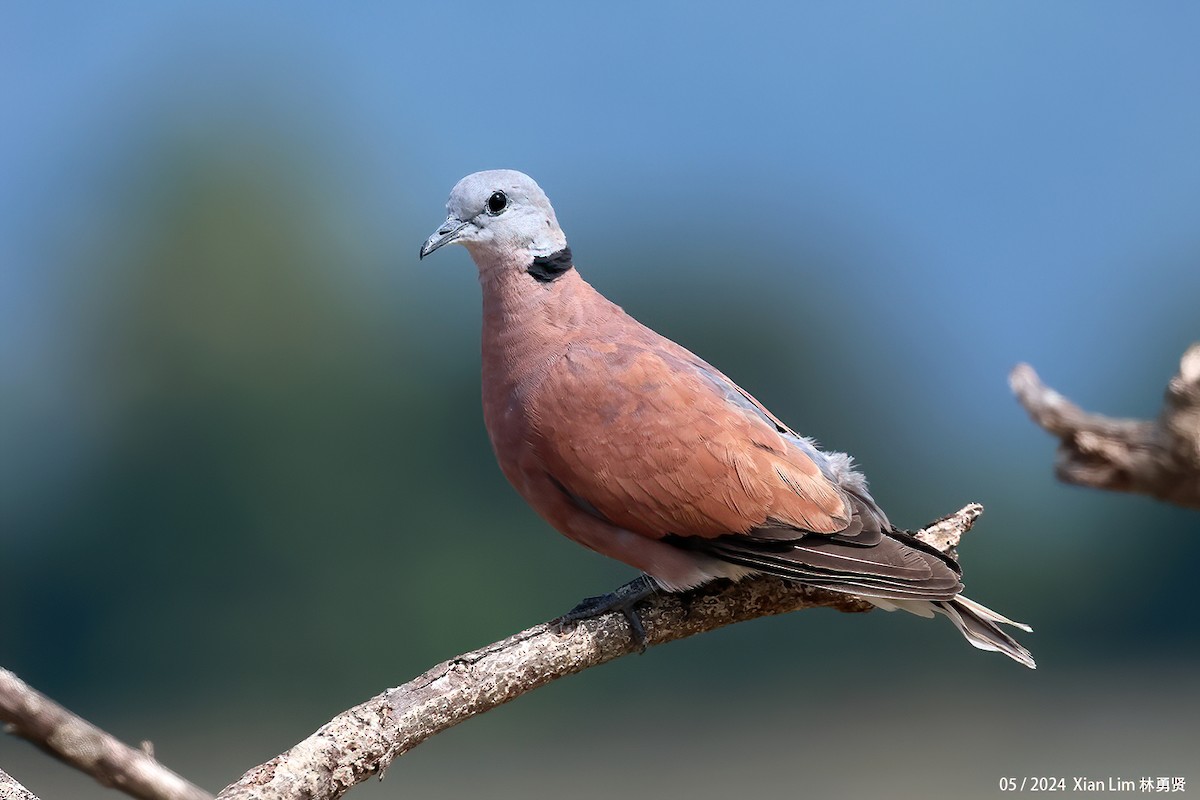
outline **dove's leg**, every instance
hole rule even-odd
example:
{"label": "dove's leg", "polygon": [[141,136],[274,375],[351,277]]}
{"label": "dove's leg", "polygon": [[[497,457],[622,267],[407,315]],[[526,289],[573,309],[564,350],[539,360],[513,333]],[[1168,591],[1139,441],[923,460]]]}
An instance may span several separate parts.
{"label": "dove's leg", "polygon": [[620,611],[629,623],[635,644],[641,653],[646,649],[646,635],[644,627],[635,609],[638,604],[658,591],[658,586],[649,576],[643,575],[605,595],[586,598],[559,619],[558,624],[563,625],[603,615],[612,611]]}

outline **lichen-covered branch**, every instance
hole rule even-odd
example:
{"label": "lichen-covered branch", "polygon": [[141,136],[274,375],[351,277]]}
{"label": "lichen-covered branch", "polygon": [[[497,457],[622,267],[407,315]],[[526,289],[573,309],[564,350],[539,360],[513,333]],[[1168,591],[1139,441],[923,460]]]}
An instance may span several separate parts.
{"label": "lichen-covered branch", "polygon": [[62,761],[90,775],[102,784],[144,800],[211,800],[212,795],[195,786],[162,765],[148,752],[130,747],[31,688],[10,671],[0,668],[0,722],[6,723],[6,731],[28,740]]}
{"label": "lichen-covered branch", "polygon": [[39,800],[36,796],[4,771],[0,768],[0,800]]}
{"label": "lichen-covered branch", "polygon": [[[394,760],[433,735],[553,681],[637,651],[627,623],[620,613],[611,613],[562,630],[553,623],[541,624],[491,645],[446,661],[402,686],[387,691],[339,715],[285,753],[253,769],[218,795],[218,800],[278,800],[300,798],[319,800],[341,797],[350,787],[383,770]],[[828,607],[849,612],[867,611],[873,606],[852,596],[764,577],[708,586],[685,593],[657,595],[638,609],[651,647],[745,620],[815,607]],[[974,503],[918,532],[922,539],[944,551],[952,549],[983,511]]]}
{"label": "lichen-covered branch", "polygon": [[1156,420],[1116,419],[1086,412],[1042,383],[1035,371],[1027,364],[1019,364],[1010,374],[1010,386],[1033,420],[1060,440],[1055,470],[1059,480],[1088,487],[1145,494],[1185,507],[1200,508],[1200,342],[1191,346],[1183,356],[1179,372],[1167,385],[1163,408]]}

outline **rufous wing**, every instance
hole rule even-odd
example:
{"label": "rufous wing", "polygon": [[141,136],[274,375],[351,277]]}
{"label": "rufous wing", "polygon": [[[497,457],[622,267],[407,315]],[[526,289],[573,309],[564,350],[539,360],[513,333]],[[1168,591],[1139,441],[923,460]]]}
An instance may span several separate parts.
{"label": "rufous wing", "polygon": [[649,537],[678,536],[714,537],[748,532],[771,525],[829,534],[847,529],[852,511],[845,495],[763,415],[729,399],[711,379],[718,372],[673,350],[637,341],[573,342],[565,355],[550,366],[537,387],[527,397],[535,441],[531,442],[550,477],[613,524]]}

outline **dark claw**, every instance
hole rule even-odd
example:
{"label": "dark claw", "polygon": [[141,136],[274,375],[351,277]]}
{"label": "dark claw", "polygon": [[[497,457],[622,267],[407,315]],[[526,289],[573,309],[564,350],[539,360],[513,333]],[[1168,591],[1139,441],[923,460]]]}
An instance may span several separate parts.
{"label": "dark claw", "polygon": [[640,653],[645,652],[647,645],[647,637],[642,621],[636,611],[637,604],[656,593],[658,588],[651,579],[644,575],[605,595],[586,598],[558,620],[559,626],[597,617],[613,611],[620,611],[629,624],[634,645]]}

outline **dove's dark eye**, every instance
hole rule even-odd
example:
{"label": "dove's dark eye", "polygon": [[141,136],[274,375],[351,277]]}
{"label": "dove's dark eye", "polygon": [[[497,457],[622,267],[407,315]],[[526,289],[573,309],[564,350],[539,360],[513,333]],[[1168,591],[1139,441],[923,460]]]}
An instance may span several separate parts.
{"label": "dove's dark eye", "polygon": [[499,214],[507,208],[508,204],[508,199],[504,192],[500,191],[495,191],[489,198],[487,202],[487,212],[494,216]]}

